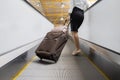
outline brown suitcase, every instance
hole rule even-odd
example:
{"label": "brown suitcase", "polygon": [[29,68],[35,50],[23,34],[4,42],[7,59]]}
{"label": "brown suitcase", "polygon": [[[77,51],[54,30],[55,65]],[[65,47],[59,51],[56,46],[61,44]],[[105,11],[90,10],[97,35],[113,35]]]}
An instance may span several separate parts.
{"label": "brown suitcase", "polygon": [[52,60],[56,62],[57,62],[65,45],[68,39],[68,35],[67,32],[60,31],[54,32],[55,31],[52,31],[48,32],[44,39],[42,41],[39,46],[36,50],[35,52],[37,56],[41,59],[45,59]]}

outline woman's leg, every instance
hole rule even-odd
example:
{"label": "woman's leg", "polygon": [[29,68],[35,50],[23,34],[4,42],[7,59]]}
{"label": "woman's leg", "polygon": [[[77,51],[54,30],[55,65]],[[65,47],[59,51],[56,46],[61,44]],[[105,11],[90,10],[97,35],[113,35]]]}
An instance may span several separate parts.
{"label": "woman's leg", "polygon": [[72,54],[74,55],[76,55],[80,54],[81,50],[80,48],[80,44],[78,34],[78,32],[74,31],[72,31],[72,35],[74,40],[75,46],[76,47],[75,52],[74,50]]}
{"label": "woman's leg", "polygon": [[80,27],[84,19],[84,14],[83,10],[80,9],[76,7],[74,7],[71,15],[70,14],[71,25],[71,29],[74,41],[76,49],[73,53],[73,55],[76,55],[80,53],[81,52],[79,40],[78,34],[78,30]]}

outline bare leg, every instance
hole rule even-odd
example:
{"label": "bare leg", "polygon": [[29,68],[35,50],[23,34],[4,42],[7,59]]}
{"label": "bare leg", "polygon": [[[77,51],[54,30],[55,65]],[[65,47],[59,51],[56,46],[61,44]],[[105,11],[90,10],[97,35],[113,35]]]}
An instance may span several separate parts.
{"label": "bare leg", "polygon": [[79,44],[80,44],[78,34],[78,32],[72,31],[72,36],[73,36],[76,49],[72,54],[75,55],[79,54],[81,51]]}

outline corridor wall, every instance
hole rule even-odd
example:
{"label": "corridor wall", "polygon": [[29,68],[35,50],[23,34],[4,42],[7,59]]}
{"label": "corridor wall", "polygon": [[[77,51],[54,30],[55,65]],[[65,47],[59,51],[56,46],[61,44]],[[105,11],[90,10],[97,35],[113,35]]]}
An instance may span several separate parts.
{"label": "corridor wall", "polygon": [[89,36],[88,40],[100,45],[104,47],[108,48],[117,52],[120,53],[120,30],[119,32],[120,28],[120,9],[119,11],[120,4],[119,6],[120,1],[118,0],[103,0],[101,1],[96,5],[93,7],[88,11],[89,13],[89,22],[88,20],[89,24],[88,22],[89,26]]}
{"label": "corridor wall", "polygon": [[[39,13],[30,6],[23,0],[2,0],[0,3],[0,55],[4,56],[4,53],[11,51],[11,50],[26,44],[39,39],[44,36],[47,32],[51,30],[52,27],[53,29],[53,24],[50,22]],[[12,57],[13,58],[6,57],[8,58],[4,57],[4,59],[8,59],[8,62],[11,58],[11,60],[15,58],[16,57],[22,53],[19,51],[18,51],[20,54],[17,53],[13,55],[12,53],[10,57]],[[31,47],[27,47],[27,49],[26,50],[34,46],[32,45]],[[39,41],[35,43],[36,44],[38,44]],[[4,63],[6,62],[0,61]],[[1,61],[1,56],[0,59]],[[22,49],[21,51],[23,51]]]}
{"label": "corridor wall", "polygon": [[89,24],[89,11],[88,11],[86,12],[85,12],[84,16],[84,20],[78,31],[79,37],[84,39],[89,40],[90,34],[89,33],[90,29]]}

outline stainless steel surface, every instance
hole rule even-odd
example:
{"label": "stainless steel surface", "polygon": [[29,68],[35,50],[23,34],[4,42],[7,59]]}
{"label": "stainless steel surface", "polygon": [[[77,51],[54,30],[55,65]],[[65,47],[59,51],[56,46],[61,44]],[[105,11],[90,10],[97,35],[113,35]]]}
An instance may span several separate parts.
{"label": "stainless steel surface", "polygon": [[74,49],[74,47],[73,43],[69,40],[66,45],[62,52],[62,53],[60,57],[60,58],[57,63],[53,64],[48,63],[48,62],[41,61],[40,62],[38,57],[33,60],[33,61],[27,68],[17,79],[18,80],[106,80],[95,68],[88,60],[85,56],[72,56],[72,54],[71,54]]}

